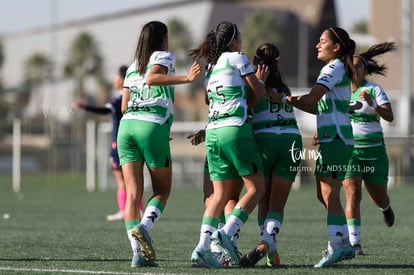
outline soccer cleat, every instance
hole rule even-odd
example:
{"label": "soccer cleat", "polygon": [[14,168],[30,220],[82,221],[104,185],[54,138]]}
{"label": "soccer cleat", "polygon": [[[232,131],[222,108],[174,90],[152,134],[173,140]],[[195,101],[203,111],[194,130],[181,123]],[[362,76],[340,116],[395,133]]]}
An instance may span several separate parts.
{"label": "soccer cleat", "polygon": [[201,250],[199,247],[196,247],[192,254],[191,258],[191,262],[193,263],[192,267],[205,267],[214,269],[215,268],[220,268],[224,267],[214,255],[210,250],[206,251]]}
{"label": "soccer cleat", "polygon": [[279,253],[276,251],[271,251],[273,252],[268,252],[266,256],[266,266],[271,267],[279,267],[281,266],[281,262]]}
{"label": "soccer cleat", "polygon": [[393,210],[392,209],[390,205],[387,210],[383,211],[382,211],[384,223],[389,227],[393,226],[394,222],[395,219]]}
{"label": "soccer cleat", "polygon": [[313,266],[316,268],[320,268],[327,267],[331,266],[337,262],[341,260],[340,259],[345,257],[345,250],[341,249],[337,250],[332,252],[330,252],[327,250],[322,251],[322,258],[318,263]]}
{"label": "soccer cleat", "polygon": [[362,250],[361,244],[357,243],[358,244],[354,244],[353,247],[355,251],[355,255],[364,255],[364,254]]}
{"label": "soccer cleat", "polygon": [[106,217],[108,221],[123,220],[124,218],[124,213],[120,211],[117,212],[117,213],[109,215],[106,216],[108,217]]}
{"label": "soccer cleat", "polygon": [[268,249],[268,243],[261,241],[255,248],[249,252],[242,256],[239,263],[241,267],[252,267],[257,264],[257,262],[264,257],[267,253]]}
{"label": "soccer cleat", "polygon": [[149,261],[153,261],[157,258],[156,257],[155,251],[152,245],[152,241],[147,231],[141,223],[133,228],[131,233],[134,238],[139,242],[142,255],[145,260]]}
{"label": "soccer cleat", "polygon": [[340,258],[340,262],[342,260],[349,260],[354,258],[355,256],[355,250],[353,246],[352,245],[348,245],[343,247],[344,255]]}
{"label": "soccer cleat", "polygon": [[[241,258],[244,255],[237,249],[239,248],[235,247],[234,246],[238,260],[237,262],[239,263]],[[231,262],[225,261],[225,264],[228,266],[234,266],[237,265]]]}
{"label": "soccer cleat", "polygon": [[231,265],[238,265],[240,260],[237,249],[233,246],[232,242],[229,236],[226,235],[222,229],[221,229],[214,231],[211,237],[213,243],[222,251],[225,258]]}
{"label": "soccer cleat", "polygon": [[226,260],[226,258],[224,254],[219,247],[217,247],[212,241],[210,246],[211,252],[221,265],[225,266],[229,266],[230,262]]}
{"label": "soccer cleat", "polygon": [[144,259],[141,255],[142,254],[134,254],[132,259],[131,266],[132,268],[147,267],[154,267],[159,266],[153,261],[148,261]]}

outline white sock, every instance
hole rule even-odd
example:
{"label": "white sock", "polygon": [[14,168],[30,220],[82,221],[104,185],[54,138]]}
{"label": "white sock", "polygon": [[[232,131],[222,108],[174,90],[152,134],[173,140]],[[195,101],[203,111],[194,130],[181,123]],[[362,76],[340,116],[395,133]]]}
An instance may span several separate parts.
{"label": "white sock", "polygon": [[243,225],[244,224],[241,219],[240,219],[234,215],[230,215],[226,223],[222,228],[225,234],[231,237],[232,236],[238,232],[240,231],[240,229]]}
{"label": "white sock", "polygon": [[342,227],[343,229],[342,234],[343,232],[342,239],[343,247],[347,247],[350,246],[350,242],[349,235],[348,225],[346,224],[345,223]]}
{"label": "white sock", "polygon": [[354,245],[360,243],[361,239],[360,238],[361,230],[361,226],[355,225],[348,225],[349,237],[349,241],[351,245]]}
{"label": "white sock", "polygon": [[160,209],[156,208],[158,207],[153,206],[149,205],[151,206],[147,206],[143,215],[141,222],[145,227],[146,231],[150,231],[156,222],[160,219],[161,213]]}
{"label": "white sock", "polygon": [[276,236],[279,231],[280,226],[280,222],[278,220],[270,218],[265,219],[264,230],[263,235],[261,239],[269,244],[269,251],[276,251]]}
{"label": "white sock", "polygon": [[336,236],[338,237],[329,237],[328,240],[328,251],[331,252],[341,249],[342,249],[343,246],[342,241],[342,237],[340,236]]}
{"label": "white sock", "polygon": [[238,243],[240,236],[239,237],[240,231],[240,229],[237,233],[232,236],[231,235],[231,240],[234,247],[236,248],[238,247]]}
{"label": "white sock", "polygon": [[133,237],[131,233],[132,231],[132,229],[127,231],[127,235],[131,245],[132,250],[134,255],[140,253],[140,246],[138,241]]}
{"label": "white sock", "polygon": [[342,236],[343,234],[343,226],[341,225],[328,225],[327,227],[328,239],[329,237],[333,237]]}
{"label": "white sock", "polygon": [[206,224],[202,224],[200,231],[200,238],[199,242],[197,246],[200,248],[204,251],[207,251],[212,249],[210,247],[211,243],[211,236],[212,234],[217,228],[213,226]]}
{"label": "white sock", "polygon": [[341,225],[329,225],[327,226],[328,238],[328,251],[332,252],[333,251],[340,249],[344,246],[342,245],[343,241],[343,226]]}

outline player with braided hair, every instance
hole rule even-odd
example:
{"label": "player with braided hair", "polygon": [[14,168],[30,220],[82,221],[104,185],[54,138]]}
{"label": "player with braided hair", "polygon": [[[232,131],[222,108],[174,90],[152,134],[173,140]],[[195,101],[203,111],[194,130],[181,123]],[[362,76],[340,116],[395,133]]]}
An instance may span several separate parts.
{"label": "player with braided hair", "polygon": [[381,118],[389,122],[393,122],[393,113],[390,102],[386,93],[379,85],[370,81],[366,80],[366,76],[376,74],[385,76],[386,66],[375,61],[374,57],[395,50],[395,43],[391,42],[386,42],[371,46],[368,50],[358,55],[354,55],[353,60],[355,68],[355,73],[351,83],[351,92],[350,117],[352,125],[355,142],[354,148],[347,172],[346,179],[343,184],[346,197],[346,205],[345,212],[347,220],[350,240],[355,249],[357,255],[362,255],[361,238],[361,218],[360,207],[362,188],[362,180],[373,203],[380,208],[385,224],[390,227],[394,224],[394,214],[390,204],[390,199],[387,193],[388,171],[389,163],[384,141],[383,133],[380,121]]}
{"label": "player with braided hair", "polygon": [[[248,122],[247,108],[256,105],[265,95],[265,88],[256,76],[246,56],[241,51],[241,38],[237,26],[231,22],[224,21],[215,26],[207,35],[205,41],[197,48],[189,52],[193,57],[205,59],[207,63],[206,68],[206,95],[209,107],[208,122],[206,129],[206,152],[210,178],[213,184],[213,194],[204,211],[200,233],[199,242],[192,254],[191,261],[209,268],[218,268],[222,266],[212,254],[210,248],[211,240],[222,250],[225,257],[233,264],[239,264],[239,255],[231,241],[231,237],[238,233],[250,214],[264,195],[264,182],[262,161],[254,140],[253,132],[251,126]],[[220,216],[225,205],[234,194],[234,180],[242,178],[246,193],[240,198],[222,229],[217,230]]]}

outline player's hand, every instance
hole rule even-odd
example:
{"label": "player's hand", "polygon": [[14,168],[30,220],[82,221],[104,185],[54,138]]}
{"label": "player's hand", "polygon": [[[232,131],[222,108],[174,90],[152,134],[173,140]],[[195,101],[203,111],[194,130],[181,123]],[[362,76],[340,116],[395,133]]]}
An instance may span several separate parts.
{"label": "player's hand", "polygon": [[269,67],[265,65],[259,65],[261,64],[257,65],[257,70],[255,74],[258,79],[263,81],[267,81],[266,80],[270,73]]}
{"label": "player's hand", "polygon": [[72,108],[77,109],[83,108],[82,107],[83,105],[79,102],[73,102],[72,104]]}
{"label": "player's hand", "polygon": [[315,133],[312,138],[311,144],[314,146],[318,145],[319,143],[318,142],[318,138],[316,133]]}
{"label": "player's hand", "polygon": [[364,101],[366,101],[369,106],[373,106],[373,101],[369,94],[365,91],[363,91],[359,93],[359,98]]}
{"label": "player's hand", "polygon": [[200,75],[203,70],[203,69],[199,61],[195,61],[190,68],[190,69],[187,75],[187,78],[189,82],[194,82],[195,79]]}
{"label": "player's hand", "polygon": [[268,89],[266,90],[266,94],[268,97],[270,102],[273,103],[282,103],[282,99],[283,95],[282,93],[275,92],[274,90]]}
{"label": "player's hand", "polygon": [[195,146],[205,141],[205,130],[203,129],[191,134],[188,137],[187,135],[187,139],[191,139],[190,141],[192,145],[196,145]]}

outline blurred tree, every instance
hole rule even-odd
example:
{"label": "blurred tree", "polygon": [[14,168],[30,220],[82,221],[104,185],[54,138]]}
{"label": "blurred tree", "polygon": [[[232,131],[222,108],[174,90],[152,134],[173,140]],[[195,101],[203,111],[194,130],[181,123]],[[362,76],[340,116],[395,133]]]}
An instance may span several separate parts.
{"label": "blurred tree", "polygon": [[174,17],[167,22],[168,30],[170,39],[169,40],[169,50],[175,54],[177,59],[176,64],[178,67],[182,67],[190,64],[190,58],[187,53],[190,48],[192,41],[190,33],[185,24]]}
{"label": "blurred tree", "polygon": [[99,48],[98,44],[92,35],[86,32],[81,32],[75,39],[70,46],[67,60],[64,66],[64,77],[72,77],[76,79],[78,85],[79,99],[81,102],[85,102],[86,98],[86,94],[84,84],[85,79],[87,76],[91,76],[95,78],[100,82],[104,82],[104,79],[102,71],[103,67],[103,59],[99,52]]}
{"label": "blurred tree", "polygon": [[[169,43],[168,48],[171,52],[175,54],[176,58],[176,67],[177,71],[182,70],[187,70],[192,62],[191,58],[188,53],[192,46],[192,41],[191,34],[187,27],[183,22],[176,18],[172,18],[167,21],[168,30],[169,36]],[[192,99],[194,94],[197,89],[197,83],[193,83],[183,86],[177,86],[175,91],[179,90],[182,91],[187,88],[186,93],[176,94],[175,98],[175,102],[182,101],[180,102],[187,102]],[[183,104],[174,104],[174,111],[176,120],[183,120],[187,119],[195,111],[190,107],[185,104],[185,103]]]}
{"label": "blurred tree", "polygon": [[25,67],[24,78],[26,82],[34,86],[41,85],[44,81],[49,79],[51,76],[52,63],[46,54],[39,53],[34,53],[33,55],[26,59],[24,66]]}
{"label": "blurred tree", "polygon": [[280,40],[279,24],[277,20],[271,12],[261,10],[257,10],[248,14],[245,19],[241,26],[242,37],[243,41],[243,46],[242,50],[247,56],[251,60],[255,54],[256,48],[261,44],[267,42],[276,44],[279,44]]}
{"label": "blurred tree", "polygon": [[[103,75],[103,59],[100,53],[98,43],[92,35],[86,32],[81,32],[70,45],[63,73],[65,77],[74,78],[77,83],[77,87],[78,99],[80,102],[87,103],[85,87],[85,81],[87,77],[91,77],[98,81],[98,85],[98,89],[106,86]],[[84,143],[86,136],[86,128],[85,128],[87,117],[92,116],[82,112],[77,112],[74,119],[71,120],[72,145],[71,154],[71,163],[72,169],[79,171],[84,169],[85,152]],[[103,85],[99,85],[101,83],[105,83]],[[99,90],[97,94],[101,94]]]}
{"label": "blurred tree", "polygon": [[52,63],[48,56],[44,54],[40,53],[35,53],[25,60],[24,65],[24,77],[23,94],[19,96],[21,101],[17,102],[23,109],[30,101],[31,95],[33,95],[36,109],[34,115],[37,116],[42,115],[43,100],[41,88],[45,81],[49,80],[52,74]]}
{"label": "blurred tree", "polygon": [[364,34],[368,33],[368,22],[366,21],[360,21],[355,23],[354,23],[351,28],[351,33],[355,33]]}

